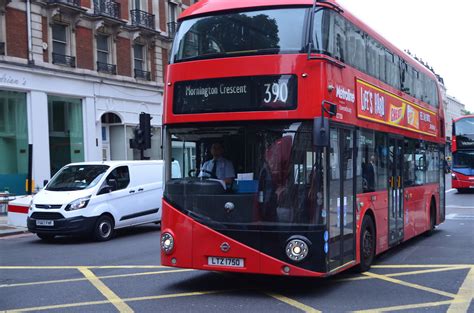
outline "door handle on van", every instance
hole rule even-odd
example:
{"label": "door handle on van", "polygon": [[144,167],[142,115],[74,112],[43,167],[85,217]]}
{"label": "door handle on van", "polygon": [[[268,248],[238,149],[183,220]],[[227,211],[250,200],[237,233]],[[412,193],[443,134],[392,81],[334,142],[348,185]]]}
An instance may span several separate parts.
{"label": "door handle on van", "polygon": [[144,189],[143,188],[139,188],[138,191],[139,192],[143,191]]}
{"label": "door handle on van", "polygon": [[135,193],[135,190],[130,190],[129,193]]}

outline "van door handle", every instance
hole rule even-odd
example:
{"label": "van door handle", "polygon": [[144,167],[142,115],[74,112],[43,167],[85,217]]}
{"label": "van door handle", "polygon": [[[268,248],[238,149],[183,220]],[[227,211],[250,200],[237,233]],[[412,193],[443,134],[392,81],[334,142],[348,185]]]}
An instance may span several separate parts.
{"label": "van door handle", "polygon": [[130,190],[129,193],[135,193],[135,190]]}
{"label": "van door handle", "polygon": [[144,189],[143,188],[139,188],[138,191],[139,192],[143,191]]}

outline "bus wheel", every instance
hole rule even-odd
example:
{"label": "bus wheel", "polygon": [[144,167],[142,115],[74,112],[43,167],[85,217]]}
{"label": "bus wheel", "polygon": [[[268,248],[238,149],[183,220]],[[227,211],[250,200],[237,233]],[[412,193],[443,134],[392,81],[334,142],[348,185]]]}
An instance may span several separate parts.
{"label": "bus wheel", "polygon": [[94,232],[94,239],[98,241],[106,241],[111,239],[114,233],[114,223],[112,218],[106,215],[101,215],[98,219],[95,225]]}
{"label": "bus wheel", "polygon": [[42,233],[37,233],[37,236],[41,239],[46,241],[50,241],[54,239],[55,235]]}
{"label": "bus wheel", "polygon": [[370,216],[366,215],[363,220],[361,229],[360,238],[360,263],[358,266],[358,272],[364,272],[369,270],[375,256],[375,240],[376,242],[375,233],[375,229],[373,221]]}

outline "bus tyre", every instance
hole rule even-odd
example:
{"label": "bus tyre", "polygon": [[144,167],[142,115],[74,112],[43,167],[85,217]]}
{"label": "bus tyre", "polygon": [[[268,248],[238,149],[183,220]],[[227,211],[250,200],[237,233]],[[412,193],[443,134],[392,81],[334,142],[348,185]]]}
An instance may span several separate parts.
{"label": "bus tyre", "polygon": [[360,239],[360,263],[358,266],[358,272],[364,272],[369,270],[375,256],[375,227],[372,219],[370,216],[366,215],[363,220],[361,228]]}
{"label": "bus tyre", "polygon": [[55,235],[51,234],[39,233],[37,233],[37,236],[41,239],[46,241],[50,241],[54,239]]}
{"label": "bus tyre", "polygon": [[98,219],[95,225],[94,232],[93,236],[96,241],[106,241],[111,239],[114,233],[114,222],[112,218],[106,215],[101,215]]}

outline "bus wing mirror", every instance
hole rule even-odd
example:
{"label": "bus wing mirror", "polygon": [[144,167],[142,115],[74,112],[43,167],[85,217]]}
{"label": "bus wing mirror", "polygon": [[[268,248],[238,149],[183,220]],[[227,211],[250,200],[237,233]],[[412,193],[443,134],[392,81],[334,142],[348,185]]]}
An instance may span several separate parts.
{"label": "bus wing mirror", "polygon": [[329,122],[327,118],[325,117],[316,117],[313,121],[313,146],[318,147],[329,147]]}

